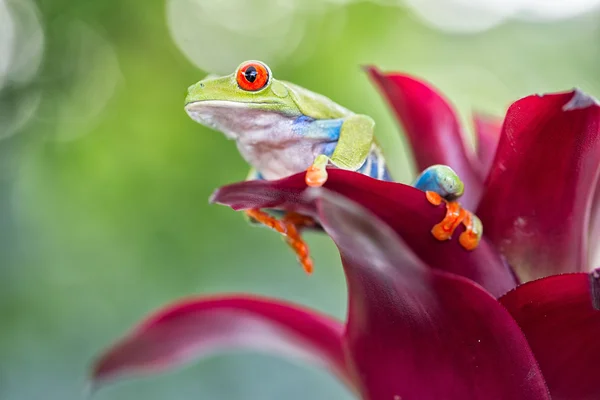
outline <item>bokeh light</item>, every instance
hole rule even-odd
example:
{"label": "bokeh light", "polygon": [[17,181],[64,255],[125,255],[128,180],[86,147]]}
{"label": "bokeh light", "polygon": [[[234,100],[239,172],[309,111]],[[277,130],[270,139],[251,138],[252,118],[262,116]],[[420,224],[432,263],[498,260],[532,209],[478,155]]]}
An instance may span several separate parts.
{"label": "bokeh light", "polygon": [[74,84],[67,87],[60,93],[55,111],[57,115],[57,125],[55,133],[52,137],[58,140],[71,140],[81,136],[90,131],[98,121],[98,117],[112,96],[121,78],[117,57],[112,46],[101,34],[82,22],[75,22],[69,28],[69,36],[73,42],[69,44],[68,65],[66,69],[71,70],[69,74]]}
{"label": "bokeh light", "polygon": [[0,139],[8,137],[19,131],[35,113],[40,99],[40,91],[35,87],[31,87],[21,97],[9,99],[7,93],[27,86],[35,77],[42,61],[44,46],[44,37],[38,11],[34,3],[29,0],[18,1],[10,0],[0,0],[0,105]]}
{"label": "bokeh light", "polygon": [[589,12],[600,6],[600,0],[577,0],[573,1],[553,0],[404,0],[423,21],[436,28],[452,32],[473,33],[490,29],[504,22],[514,19],[522,19],[535,22],[541,22],[571,18],[584,13]]}
{"label": "bokeh light", "polygon": [[279,0],[275,1],[263,0],[249,2],[244,0],[205,1],[199,0],[167,0],[168,21],[174,40],[190,60],[201,69],[222,74],[227,73],[240,63],[240,60],[257,59],[272,63],[283,59],[295,51],[304,34],[305,27],[302,16],[298,11],[299,3],[294,0]]}

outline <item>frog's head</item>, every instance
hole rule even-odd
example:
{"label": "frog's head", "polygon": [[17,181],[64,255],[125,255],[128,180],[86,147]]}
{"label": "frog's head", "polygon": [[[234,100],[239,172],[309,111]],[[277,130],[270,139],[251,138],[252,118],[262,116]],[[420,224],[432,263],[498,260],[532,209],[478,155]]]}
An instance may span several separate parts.
{"label": "frog's head", "polygon": [[438,170],[437,181],[444,195],[447,199],[452,200],[457,198],[461,196],[464,192],[464,184],[454,170],[448,166],[444,165],[438,165]]}
{"label": "frog's head", "polygon": [[200,123],[223,132],[233,139],[265,120],[259,117],[271,113],[276,113],[288,115],[300,115],[300,110],[290,95],[287,88],[283,83],[273,79],[270,69],[266,64],[258,61],[246,61],[240,65],[233,74],[221,77],[209,76],[188,88],[188,94],[185,101],[185,109],[191,118]]}

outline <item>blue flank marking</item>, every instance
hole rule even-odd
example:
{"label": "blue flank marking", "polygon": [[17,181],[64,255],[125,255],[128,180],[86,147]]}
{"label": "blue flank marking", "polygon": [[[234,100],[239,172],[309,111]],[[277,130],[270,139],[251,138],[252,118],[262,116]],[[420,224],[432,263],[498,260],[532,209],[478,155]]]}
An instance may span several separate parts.
{"label": "blue flank marking", "polygon": [[[379,158],[377,153],[371,152],[361,167],[357,172],[364,174],[371,177],[375,179],[379,179],[379,169],[378,160]],[[389,171],[384,160],[383,164],[382,179],[380,180],[387,181],[393,181],[389,173]],[[367,174],[367,170],[369,158],[371,161],[371,171]],[[384,155],[379,155],[382,157]]]}
{"label": "blue flank marking", "polygon": [[375,154],[370,154],[367,160],[370,158],[372,159],[371,170],[370,176],[376,178],[378,177],[379,168],[378,167],[378,160]]}
{"label": "blue flank marking", "polygon": [[310,139],[321,139],[327,142],[337,141],[339,139],[341,127],[343,123],[343,119],[318,120],[305,116],[300,116],[294,120],[292,129],[294,133]]}
{"label": "blue flank marking", "polygon": [[383,180],[386,181],[393,181],[393,180],[386,166],[383,176]]}

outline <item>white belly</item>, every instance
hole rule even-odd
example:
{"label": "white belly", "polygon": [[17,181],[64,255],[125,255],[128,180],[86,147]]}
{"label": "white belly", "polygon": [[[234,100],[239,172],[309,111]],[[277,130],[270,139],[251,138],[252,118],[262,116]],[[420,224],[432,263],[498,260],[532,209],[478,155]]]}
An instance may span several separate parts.
{"label": "white belly", "polygon": [[288,115],[271,111],[265,111],[247,104],[227,101],[204,101],[190,105],[186,109],[190,116],[196,121],[225,133],[227,137],[236,141],[239,151],[243,158],[265,178],[270,180],[279,179],[306,170],[312,163],[324,144],[323,139],[313,139],[304,137],[299,133],[294,131],[294,122],[299,115]]}
{"label": "white belly", "polygon": [[270,143],[252,144],[242,140],[237,140],[237,145],[241,154],[247,162],[251,165],[266,179],[271,180],[280,179],[306,170],[313,162],[315,158],[319,153],[319,143],[300,137],[280,143]]}

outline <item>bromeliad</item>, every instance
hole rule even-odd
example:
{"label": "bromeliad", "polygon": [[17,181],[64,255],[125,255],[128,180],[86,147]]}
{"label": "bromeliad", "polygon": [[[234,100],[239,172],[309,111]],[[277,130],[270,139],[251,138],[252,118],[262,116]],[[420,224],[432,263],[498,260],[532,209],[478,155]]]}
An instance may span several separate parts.
{"label": "bromeliad", "polygon": [[[241,64],[233,74],[221,77],[210,76],[189,87],[185,109],[191,118],[204,125],[220,131],[236,142],[239,152],[252,167],[247,179],[277,180],[306,170],[305,183],[311,187],[322,186],[328,179],[327,166],[358,172],[372,178],[387,181],[392,180],[381,150],[374,137],[374,122],[369,116],[356,114],[325,97],[291,83],[274,79],[268,66],[258,61],[248,61]],[[432,234],[439,240],[447,240],[462,222],[467,228],[459,239],[464,248],[471,250],[478,246],[483,227],[476,216],[462,208],[456,201],[464,192],[464,185],[458,176],[449,166],[433,165],[425,169],[416,180],[414,186],[426,192],[428,199],[434,206],[446,202],[447,212],[443,221],[433,227]],[[259,208],[245,211],[251,221],[260,223],[282,233],[307,273],[312,272],[312,261],[307,247],[300,235],[302,229],[316,224],[312,219],[295,214],[286,215],[280,220]]]}
{"label": "bromeliad", "polygon": [[211,200],[238,210],[264,208],[303,213],[314,218],[339,247],[348,290],[347,320],[343,323],[316,311],[275,299],[242,294],[188,299],[154,313],[104,353],[94,365],[92,377],[95,386],[125,376],[167,370],[226,349],[240,348],[286,356],[323,366],[335,373],[361,400],[419,399],[474,400],[599,400],[598,365],[600,351],[600,269],[595,269],[600,252],[600,102],[579,91],[527,96],[510,105],[502,124],[477,122],[477,159],[462,145],[462,131],[451,105],[428,83],[400,73],[383,73],[370,67],[369,71],[396,113],[411,144],[417,165],[447,164],[457,171],[470,189],[460,200],[479,213],[487,231],[476,250],[465,252],[455,239],[442,246],[430,235],[431,227],[445,215],[443,206],[432,207],[422,192],[408,185],[372,179],[356,172],[333,168],[323,189],[307,189],[303,172],[280,180],[254,180],[218,188]]}

